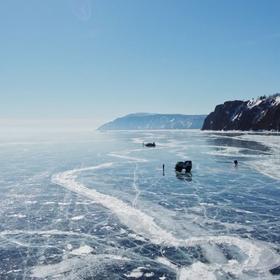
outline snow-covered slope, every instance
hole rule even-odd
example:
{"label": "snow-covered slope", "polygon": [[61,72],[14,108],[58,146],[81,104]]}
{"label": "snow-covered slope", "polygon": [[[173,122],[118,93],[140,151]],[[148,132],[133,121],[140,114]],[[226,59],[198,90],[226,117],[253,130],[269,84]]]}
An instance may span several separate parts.
{"label": "snow-covered slope", "polygon": [[192,115],[170,114],[157,114],[139,113],[134,114],[130,114],[124,117],[118,118],[99,127],[99,130],[135,130],[158,129],[200,129],[206,116],[207,115]]}
{"label": "snow-covered slope", "polygon": [[228,101],[223,104],[216,106],[215,111],[209,114],[206,118],[203,125],[202,129],[205,130],[275,130],[280,131],[280,94],[276,94],[271,96],[259,98],[255,100],[254,99],[246,101]]}

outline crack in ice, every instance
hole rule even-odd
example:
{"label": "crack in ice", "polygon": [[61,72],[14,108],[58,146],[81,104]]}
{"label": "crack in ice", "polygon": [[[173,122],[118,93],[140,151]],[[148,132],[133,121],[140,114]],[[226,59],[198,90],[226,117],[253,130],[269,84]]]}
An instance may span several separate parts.
{"label": "crack in ice", "polygon": [[[153,218],[135,207],[131,206],[117,198],[98,192],[94,189],[90,189],[86,187],[81,183],[76,181],[78,174],[84,171],[93,170],[104,168],[112,167],[113,163],[111,162],[95,166],[71,170],[56,174],[52,178],[52,182],[64,187],[73,192],[77,193],[95,201],[113,212],[120,220],[124,224],[139,235],[144,237],[154,244],[161,245],[179,247],[192,247],[197,246],[210,245],[204,247],[211,251],[211,245],[223,244],[230,246],[236,246],[247,255],[246,260],[240,263],[235,260],[229,261],[225,264],[204,264],[197,262],[190,266],[176,269],[177,273],[178,279],[192,279],[189,277],[197,277],[203,275],[207,275],[208,279],[216,279],[215,273],[219,271],[228,272],[238,276],[249,271],[257,271],[262,274],[266,274],[269,270],[279,263],[279,259],[273,251],[263,243],[231,236],[207,236],[195,237],[187,239],[178,239],[169,232],[157,225]],[[136,179],[136,175],[134,175],[134,184]],[[197,272],[199,268],[201,273]]]}

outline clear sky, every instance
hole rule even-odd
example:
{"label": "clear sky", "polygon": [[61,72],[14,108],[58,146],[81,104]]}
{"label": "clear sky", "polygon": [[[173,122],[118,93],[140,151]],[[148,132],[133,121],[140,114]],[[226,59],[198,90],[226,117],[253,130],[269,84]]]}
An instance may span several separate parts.
{"label": "clear sky", "polygon": [[213,110],[216,104],[233,99],[246,99],[260,95],[280,92],[280,0],[274,0],[48,0],[44,1],[32,0],[2,0],[0,6],[0,119],[27,119],[31,120],[52,119],[92,119],[98,123],[132,112],[152,112],[193,114],[208,113]]}

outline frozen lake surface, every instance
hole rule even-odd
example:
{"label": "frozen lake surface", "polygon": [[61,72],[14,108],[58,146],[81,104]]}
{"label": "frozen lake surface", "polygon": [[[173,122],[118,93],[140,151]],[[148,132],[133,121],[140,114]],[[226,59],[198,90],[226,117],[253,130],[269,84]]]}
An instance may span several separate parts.
{"label": "frozen lake surface", "polygon": [[[0,192],[0,279],[182,279],[280,279],[280,134],[231,133],[190,131],[168,131],[92,132],[38,135],[31,138],[6,136],[0,139]],[[176,176],[173,165],[180,160],[193,160],[192,176]],[[156,148],[144,148],[141,143],[154,141],[158,144]],[[236,169],[232,162],[236,159],[240,162]],[[162,164],[165,164],[165,177],[162,172]]]}

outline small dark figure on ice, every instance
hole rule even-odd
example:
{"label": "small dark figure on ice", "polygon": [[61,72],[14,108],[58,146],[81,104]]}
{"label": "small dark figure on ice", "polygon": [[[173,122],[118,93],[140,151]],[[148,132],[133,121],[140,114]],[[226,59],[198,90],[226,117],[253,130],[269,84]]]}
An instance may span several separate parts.
{"label": "small dark figure on ice", "polygon": [[149,143],[145,144],[143,143],[144,146],[149,147],[156,147],[156,145],[154,141],[153,143]]}
{"label": "small dark figure on ice", "polygon": [[234,160],[234,166],[237,167],[238,165],[238,161],[236,160]]}
{"label": "small dark figure on ice", "polygon": [[165,164],[162,165],[163,172],[163,176],[165,176]]}

